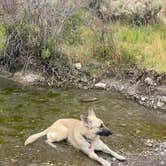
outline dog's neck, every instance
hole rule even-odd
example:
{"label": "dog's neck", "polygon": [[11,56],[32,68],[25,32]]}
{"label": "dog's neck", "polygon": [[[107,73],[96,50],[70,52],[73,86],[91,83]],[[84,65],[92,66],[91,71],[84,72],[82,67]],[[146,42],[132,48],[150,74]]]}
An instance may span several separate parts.
{"label": "dog's neck", "polygon": [[89,143],[89,149],[93,148],[92,147],[93,141],[96,139],[88,138],[87,136],[83,135],[82,136],[85,140],[85,141]]}
{"label": "dog's neck", "polygon": [[93,142],[95,142],[95,140],[99,137],[97,135],[93,137],[88,137],[87,135],[83,134],[82,133],[82,137],[86,140],[85,141],[89,143],[89,148],[90,150],[93,146]]}
{"label": "dog's neck", "polygon": [[86,137],[88,136],[82,135],[82,137],[90,144],[95,140],[91,138]]}

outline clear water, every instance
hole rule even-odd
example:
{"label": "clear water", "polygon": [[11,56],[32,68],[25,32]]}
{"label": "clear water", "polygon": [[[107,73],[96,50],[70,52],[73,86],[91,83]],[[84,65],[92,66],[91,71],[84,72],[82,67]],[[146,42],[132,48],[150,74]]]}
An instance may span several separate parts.
{"label": "clear water", "polygon": [[[166,114],[148,109],[124,98],[123,96],[115,92],[109,92],[98,90],[63,89],[53,89],[30,87],[32,88],[23,87],[10,81],[0,78],[0,165],[8,166],[13,165],[19,166],[34,165],[48,165],[48,162],[58,166],[93,166],[91,165],[97,166],[98,164],[92,161],[82,153],[75,149],[66,142],[58,143],[56,150],[44,143],[45,137],[26,147],[23,146],[25,139],[30,135],[41,131],[46,128],[59,118],[79,118],[80,114],[87,113],[87,109],[92,105],[95,109],[96,113],[114,133],[112,136],[103,139],[113,150],[127,152],[140,152],[146,148],[143,139],[151,139],[162,140],[166,139]],[[97,100],[93,102],[82,102],[87,100],[91,100],[93,98],[97,98]]]}

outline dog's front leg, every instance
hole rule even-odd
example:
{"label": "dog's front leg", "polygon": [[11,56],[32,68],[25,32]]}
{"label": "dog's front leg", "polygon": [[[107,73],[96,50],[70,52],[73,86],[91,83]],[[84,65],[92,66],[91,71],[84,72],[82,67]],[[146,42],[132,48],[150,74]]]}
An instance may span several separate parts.
{"label": "dog's front leg", "polygon": [[110,154],[119,160],[126,160],[126,158],[118,154],[112,150],[105,144],[103,143],[104,142],[99,139],[97,139],[94,143],[94,149],[98,151],[102,151],[106,153]]}
{"label": "dog's front leg", "polygon": [[101,164],[103,165],[101,166],[111,166],[111,164],[106,160],[105,160],[97,155],[92,149],[86,148],[87,149],[83,149],[82,151],[87,154],[90,158],[100,163]]}

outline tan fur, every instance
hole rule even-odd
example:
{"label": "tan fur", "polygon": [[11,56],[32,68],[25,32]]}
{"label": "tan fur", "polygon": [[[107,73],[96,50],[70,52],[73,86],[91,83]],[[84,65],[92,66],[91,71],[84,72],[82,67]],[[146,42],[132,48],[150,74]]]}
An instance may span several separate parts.
{"label": "tan fur", "polygon": [[46,133],[46,130],[39,133],[35,134],[34,134],[29,137],[28,138],[25,142],[24,144],[25,146],[35,141],[39,138],[45,135],[46,135],[47,131]]}
{"label": "tan fur", "polygon": [[[98,118],[97,118],[93,110],[90,110],[87,117],[85,117],[81,116],[81,120],[73,119],[60,119],[58,120],[45,130],[39,133],[35,134],[31,136],[25,141],[24,145],[27,145],[35,141],[39,138],[47,134],[47,138],[46,143],[47,143],[54,148],[56,148],[56,145],[52,143],[54,142],[58,142],[63,140],[66,139],[76,148],[82,151],[88,155],[91,158],[97,161],[103,165],[104,166],[110,166],[109,162],[97,156],[97,154],[93,151],[98,150],[99,150],[110,154],[120,160],[125,160],[125,158],[124,157],[119,155],[115,152],[108,148],[108,146],[103,143],[100,139],[99,135],[95,134],[99,131],[99,126],[104,123]],[[91,144],[86,140],[91,140]]]}

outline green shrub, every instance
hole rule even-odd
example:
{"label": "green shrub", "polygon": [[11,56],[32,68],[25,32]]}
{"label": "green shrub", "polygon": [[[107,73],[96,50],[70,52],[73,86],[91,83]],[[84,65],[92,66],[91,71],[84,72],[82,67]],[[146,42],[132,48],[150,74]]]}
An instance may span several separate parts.
{"label": "green shrub", "polygon": [[1,57],[4,52],[5,50],[5,30],[2,24],[0,24],[0,55]]}
{"label": "green shrub", "polygon": [[151,21],[156,21],[157,16],[161,9],[162,5],[161,0],[127,0],[129,1],[123,0],[119,0],[115,1],[111,1],[111,17],[115,19],[119,19],[126,20],[126,19],[134,23],[139,24],[145,24],[150,22]]}
{"label": "green shrub", "polygon": [[52,57],[55,52],[57,50],[55,49],[56,47],[56,43],[54,38],[52,37],[48,37],[45,42],[43,47],[45,48],[42,49],[41,56],[43,59],[47,59],[51,57],[51,55]]}
{"label": "green shrub", "polygon": [[113,60],[113,52],[111,46],[105,45],[97,45],[95,49],[95,53],[98,58],[101,58],[105,60]]}
{"label": "green shrub", "polygon": [[86,20],[88,16],[88,14],[89,14],[87,10],[83,9],[81,10],[70,17],[66,22],[64,26],[64,28],[62,36],[63,36],[63,40],[64,40],[66,44],[74,45],[78,45],[82,43],[81,33],[80,31],[80,27],[82,27],[87,20]]}

